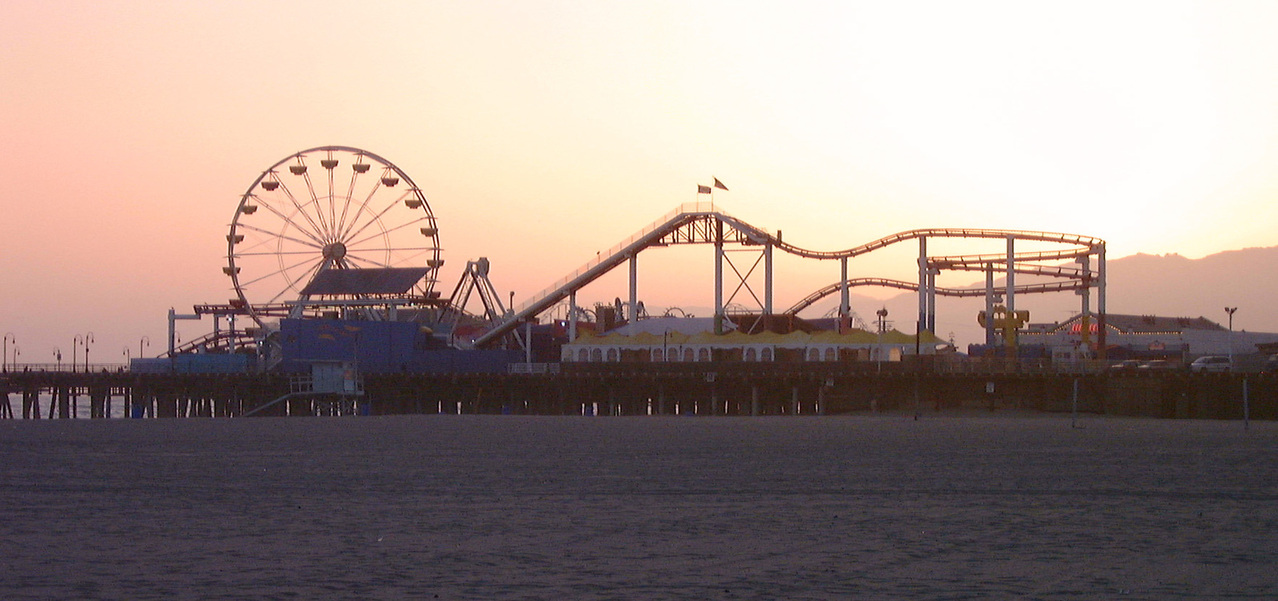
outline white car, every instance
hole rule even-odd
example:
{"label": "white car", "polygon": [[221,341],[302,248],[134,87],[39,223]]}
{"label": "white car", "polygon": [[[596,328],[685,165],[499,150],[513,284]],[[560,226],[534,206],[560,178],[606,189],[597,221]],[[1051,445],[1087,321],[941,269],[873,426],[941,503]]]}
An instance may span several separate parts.
{"label": "white car", "polygon": [[1196,359],[1190,365],[1191,372],[1230,372],[1232,369],[1232,361],[1229,357],[1223,356],[1204,356]]}

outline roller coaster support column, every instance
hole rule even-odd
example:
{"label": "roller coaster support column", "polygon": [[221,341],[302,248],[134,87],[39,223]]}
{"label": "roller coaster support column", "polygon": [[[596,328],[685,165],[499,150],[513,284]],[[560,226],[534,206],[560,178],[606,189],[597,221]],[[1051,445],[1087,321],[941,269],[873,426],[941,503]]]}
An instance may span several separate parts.
{"label": "roller coaster support column", "polygon": [[168,315],[168,345],[170,357],[173,355],[176,347],[176,333],[175,324],[176,320],[198,320],[202,318],[199,314],[183,315],[176,314],[174,309],[170,308]]}
{"label": "roller coaster support column", "polygon": [[933,268],[928,269],[928,298],[927,325],[926,330],[933,333],[936,333],[936,285],[935,278],[939,273],[939,269]]}
{"label": "roller coaster support column", "polygon": [[1096,248],[1097,256],[1097,279],[1098,291],[1097,295],[1098,315],[1098,334],[1097,338],[1098,352],[1098,358],[1102,361],[1107,359],[1106,306],[1106,247],[1103,242]]}
{"label": "roller coaster support column", "polygon": [[764,252],[765,266],[764,303],[763,314],[769,316],[773,314],[773,246],[770,240],[765,243]]}
{"label": "roller coaster support column", "polygon": [[841,269],[840,300],[839,315],[840,333],[844,333],[850,329],[850,299],[848,277],[847,257],[840,258]]}
{"label": "roller coaster support column", "polygon": [[638,274],[637,265],[637,258],[638,252],[635,252],[630,255],[629,262],[629,300],[628,323],[633,324],[637,323],[638,319],[638,306],[637,283]]}
{"label": "roller coaster support column", "polygon": [[569,313],[568,311],[569,324],[568,339],[570,344],[577,339],[577,315],[576,292],[575,290],[569,293]]}
{"label": "roller coaster support column", "polygon": [[1009,314],[1014,313],[1015,309],[1015,277],[1014,264],[1015,260],[1014,251],[1014,244],[1015,240],[1014,236],[1008,235],[1007,240],[1006,277],[1006,290],[1005,305]]}
{"label": "roller coaster support column", "polygon": [[715,334],[723,334],[724,309],[723,304],[723,269],[724,255],[723,222],[716,218],[715,223],[714,243],[715,253],[715,281],[714,300],[715,304],[714,329]]}
{"label": "roller coaster support column", "polygon": [[1076,291],[1082,298],[1081,302],[1080,323],[1080,338],[1082,346],[1085,352],[1091,350],[1090,315],[1090,255],[1085,255],[1076,259],[1080,266],[1082,287]]}
{"label": "roller coaster support column", "polygon": [[[986,301],[985,314],[989,316],[993,315],[995,303],[994,292],[994,268],[993,263],[986,263],[985,267],[986,277]],[[985,326],[985,343],[988,347],[992,347],[995,343],[994,324],[992,319],[987,319]]]}
{"label": "roller coaster support column", "polygon": [[919,270],[918,299],[918,320],[916,324],[916,331],[923,331],[927,326],[928,271],[927,262],[927,238],[924,236],[919,236],[919,251],[918,266]]}

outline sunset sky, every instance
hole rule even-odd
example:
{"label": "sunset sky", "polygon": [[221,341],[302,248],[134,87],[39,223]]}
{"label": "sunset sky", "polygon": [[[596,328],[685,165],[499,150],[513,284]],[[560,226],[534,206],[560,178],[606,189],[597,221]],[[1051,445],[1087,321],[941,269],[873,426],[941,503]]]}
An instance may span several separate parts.
{"label": "sunset sky", "polygon": [[[234,295],[224,274],[227,230],[240,196],[265,168],[299,150],[330,144],[361,147],[393,161],[420,184],[440,221],[446,295],[469,258],[489,257],[495,286],[523,300],[678,205],[697,200],[696,187],[718,177],[732,189],[714,196],[724,210],[808,248],[843,249],[901,230],[929,227],[974,227],[1061,231],[1105,238],[1111,259],[1140,252],[1198,257],[1229,249],[1276,245],[1278,168],[1278,3],[1268,2],[507,2],[93,2],[9,0],[0,4],[0,271],[0,332],[13,334],[23,362],[52,362],[55,347],[69,363],[75,336],[93,333],[92,360],[117,363],[149,336],[148,357],[162,350],[168,308],[186,312],[196,303],[223,303]],[[641,296],[650,307],[712,305],[710,249],[693,248],[641,260]],[[788,264],[778,279],[777,304],[783,306],[838,278],[838,264]],[[915,249],[853,263],[854,276],[913,278]],[[581,302],[625,296],[624,289],[602,283]],[[187,338],[211,329],[208,323],[182,325]]]}

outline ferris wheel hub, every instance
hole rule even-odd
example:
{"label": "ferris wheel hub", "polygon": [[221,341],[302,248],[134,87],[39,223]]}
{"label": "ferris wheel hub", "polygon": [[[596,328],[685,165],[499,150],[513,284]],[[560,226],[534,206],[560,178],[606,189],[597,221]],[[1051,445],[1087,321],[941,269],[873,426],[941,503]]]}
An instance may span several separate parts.
{"label": "ferris wheel hub", "polygon": [[325,259],[332,260],[339,260],[345,257],[347,253],[347,248],[342,242],[334,242],[323,247],[322,255]]}

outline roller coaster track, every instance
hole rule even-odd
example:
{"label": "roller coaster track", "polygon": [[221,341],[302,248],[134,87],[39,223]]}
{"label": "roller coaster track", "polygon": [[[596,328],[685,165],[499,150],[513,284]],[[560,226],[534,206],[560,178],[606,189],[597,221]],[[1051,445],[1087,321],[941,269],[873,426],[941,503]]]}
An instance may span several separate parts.
{"label": "roller coaster track", "polygon": [[[1013,288],[1016,294],[1057,292],[1081,289],[1084,283],[1069,281],[1055,282],[1017,285]],[[912,291],[918,291],[918,284],[914,282],[881,278],[857,278],[846,281],[848,288],[863,286],[873,286]],[[842,288],[842,282],[836,282],[813,292],[787,310],[786,314],[796,314],[826,297],[839,292]],[[950,288],[938,287],[934,289],[938,295],[956,297],[971,297],[984,296],[987,291],[983,288]]]}
{"label": "roller coaster track", "polygon": [[[679,207],[605,252],[598,253],[596,258],[533,296],[472,342],[475,347],[485,346],[514,330],[518,325],[552,307],[573,293],[619,266],[644,249],[679,244],[708,244],[720,239],[724,242],[750,246],[771,245],[775,248],[798,257],[821,260],[835,260],[852,258],[899,243],[926,238],[956,238],[1011,239],[1071,245],[1071,249],[1031,252],[1014,255],[1014,272],[1076,278],[1086,283],[1086,276],[1071,267],[1039,266],[1026,264],[1033,261],[1082,257],[1105,245],[1100,238],[1072,234],[1015,230],[964,228],[930,228],[899,232],[862,245],[836,251],[819,251],[802,248],[781,240],[778,236],[718,210],[712,203],[690,203]],[[986,269],[987,264],[1005,262],[1004,255],[973,255],[961,257],[939,257],[927,260],[929,267],[968,270]],[[884,285],[895,287],[894,280],[879,280]],[[917,285],[899,282],[911,290],[917,290]],[[1073,282],[1063,282],[1063,291]],[[727,226],[731,231],[721,230],[720,225]]]}

